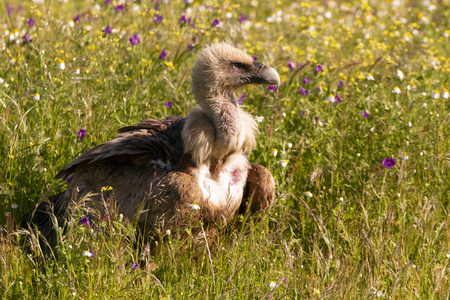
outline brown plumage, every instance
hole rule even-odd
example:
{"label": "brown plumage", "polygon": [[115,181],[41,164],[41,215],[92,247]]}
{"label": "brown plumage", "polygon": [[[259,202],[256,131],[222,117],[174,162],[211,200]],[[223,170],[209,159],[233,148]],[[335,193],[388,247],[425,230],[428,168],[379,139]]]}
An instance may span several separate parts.
{"label": "brown plumage", "polygon": [[[51,198],[56,213],[63,218],[67,213],[69,201],[76,201],[89,193],[94,193],[94,199],[101,203],[101,188],[110,185],[113,189],[107,193],[115,199],[119,212],[131,221],[136,220],[145,233],[152,233],[156,230],[175,229],[186,224],[186,217],[193,214],[204,221],[223,224],[231,220],[247,201],[251,203],[249,210],[254,211],[263,210],[272,205],[275,199],[275,182],[270,172],[262,166],[249,163],[247,156],[256,144],[255,137],[257,126],[252,116],[239,108],[235,90],[247,84],[279,84],[280,80],[277,72],[271,68],[255,62],[245,53],[223,42],[206,47],[200,54],[193,70],[192,81],[192,92],[199,105],[186,117],[169,117],[164,120],[144,120],[139,124],[120,129],[117,137],[91,149],[66,166],[57,174],[57,178],[65,180],[72,178],[66,191]],[[29,213],[24,222],[37,222],[41,229],[51,228],[39,214],[39,210],[48,210],[48,204],[41,204],[35,213]],[[198,206],[201,210],[193,211]]]}

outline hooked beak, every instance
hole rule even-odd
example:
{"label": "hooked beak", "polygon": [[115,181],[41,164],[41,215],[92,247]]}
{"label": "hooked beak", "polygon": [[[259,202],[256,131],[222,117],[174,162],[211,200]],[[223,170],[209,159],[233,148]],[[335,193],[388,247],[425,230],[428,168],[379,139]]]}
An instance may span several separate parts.
{"label": "hooked beak", "polygon": [[275,85],[278,87],[280,84],[280,77],[276,70],[272,68],[256,62],[253,62],[254,70],[255,70],[252,75],[250,79],[250,82],[256,84],[266,84]]}

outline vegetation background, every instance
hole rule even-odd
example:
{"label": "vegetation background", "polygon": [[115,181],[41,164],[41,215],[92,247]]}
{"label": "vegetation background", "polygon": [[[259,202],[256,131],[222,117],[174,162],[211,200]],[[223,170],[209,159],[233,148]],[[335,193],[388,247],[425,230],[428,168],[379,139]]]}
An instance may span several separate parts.
{"label": "vegetation background", "polygon": [[[287,0],[234,2],[230,1],[187,1],[36,0],[30,1],[2,0],[0,6],[0,296],[5,299],[206,299],[320,299],[368,299],[448,299],[450,295],[450,230],[449,226],[450,172],[449,37],[450,1],[295,1]],[[44,260],[35,233],[17,229],[20,217],[43,198],[64,189],[66,183],[53,179],[60,169],[88,149],[113,137],[117,129],[145,118],[162,118],[167,115],[186,115],[196,105],[190,91],[190,75],[198,50],[210,43],[224,40],[229,42],[279,71],[283,84],[278,91],[264,87],[246,87],[240,96],[243,108],[258,118],[260,131],[257,147],[250,160],[269,167],[276,179],[278,199],[274,208],[257,218],[245,216],[207,245],[177,240],[176,233],[166,234],[165,241],[155,252],[135,246],[134,227],[118,217],[85,225],[78,222],[85,217],[82,206],[68,220],[65,236],[59,228],[56,259]],[[31,252],[24,252],[19,243],[20,236],[31,243]]]}

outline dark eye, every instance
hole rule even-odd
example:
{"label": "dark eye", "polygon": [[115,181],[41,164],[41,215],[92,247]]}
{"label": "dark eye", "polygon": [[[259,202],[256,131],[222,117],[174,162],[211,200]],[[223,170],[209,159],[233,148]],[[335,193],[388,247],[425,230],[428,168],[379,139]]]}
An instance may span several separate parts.
{"label": "dark eye", "polygon": [[233,71],[237,71],[240,67],[238,63],[232,63],[230,66]]}

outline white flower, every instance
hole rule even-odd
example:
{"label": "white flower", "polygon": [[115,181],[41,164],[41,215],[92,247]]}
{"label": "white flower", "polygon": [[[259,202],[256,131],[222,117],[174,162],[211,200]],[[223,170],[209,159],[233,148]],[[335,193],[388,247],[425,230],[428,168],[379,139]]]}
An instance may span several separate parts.
{"label": "white flower", "polygon": [[401,80],[405,79],[404,78],[404,75],[402,71],[401,70],[397,70],[397,77]]}
{"label": "white flower", "polygon": [[171,233],[170,229],[167,229],[165,233],[167,234],[165,235],[170,235]]}
{"label": "white flower", "polygon": [[94,255],[88,250],[84,250],[86,251],[83,251],[82,255],[87,257],[91,257]]}
{"label": "white flower", "polygon": [[434,99],[438,99],[440,98],[440,94],[439,91],[435,90],[431,93],[431,98]]}
{"label": "white flower", "polygon": [[227,16],[225,17],[229,19],[233,17],[231,16],[233,16],[231,12],[227,12],[225,16]]}
{"label": "white flower", "polygon": [[118,219],[119,222],[122,222],[123,218],[123,214],[119,214]]}
{"label": "white flower", "polygon": [[371,81],[375,80],[374,79],[374,78],[371,73],[367,73],[365,76],[366,80]]}
{"label": "white flower", "polygon": [[76,25],[75,24],[73,20],[69,20],[68,22],[68,26],[72,28]]}
{"label": "white flower", "polygon": [[427,107],[427,103],[423,103],[423,107],[426,108]]}
{"label": "white flower", "polygon": [[359,157],[362,155],[359,153],[355,154]]}
{"label": "white flower", "polygon": [[273,148],[271,153],[272,155],[272,156],[276,157],[278,152],[279,151],[275,148]]}
{"label": "white flower", "polygon": [[307,191],[303,193],[305,196],[309,197],[313,197],[313,194],[309,191]]}
{"label": "white flower", "polygon": [[408,122],[408,126],[411,127],[412,127],[412,123],[410,122]]}
{"label": "white flower", "polygon": [[200,206],[196,204],[191,204],[190,207],[192,210],[200,210]]}
{"label": "white flower", "polygon": [[447,99],[448,99],[449,95],[449,91],[447,89],[443,89],[442,94],[442,98]]}
{"label": "white flower", "polygon": [[255,119],[258,123],[262,123],[264,120],[264,116],[256,116]]}
{"label": "white flower", "polygon": [[33,99],[37,101],[41,100],[40,99],[40,97],[39,93],[35,93],[34,95],[33,93]]}
{"label": "white flower", "polygon": [[336,101],[335,96],[332,94],[331,94],[325,99],[328,101],[331,103],[337,102]]}
{"label": "white flower", "polygon": [[285,168],[286,167],[288,163],[287,160],[282,160],[280,161],[282,168]]}
{"label": "white flower", "polygon": [[396,94],[400,94],[401,92],[400,88],[398,87],[394,87],[391,92],[392,93]]}
{"label": "white flower", "polygon": [[293,144],[291,143],[289,143],[287,144],[288,148],[292,148]]}
{"label": "white flower", "polygon": [[273,289],[276,287],[276,283],[274,281],[270,281],[269,286],[272,290]]}
{"label": "white flower", "polygon": [[17,209],[19,207],[17,203],[13,202],[11,205],[12,210],[13,209]]}
{"label": "white flower", "polygon": [[65,65],[64,61],[60,60],[58,60],[58,64],[57,65],[59,69],[64,70],[65,69]]}
{"label": "white flower", "polygon": [[80,74],[80,68],[76,68],[75,73],[76,75]]}
{"label": "white flower", "polygon": [[408,153],[407,152],[403,152],[401,156],[402,159],[404,160],[408,160],[409,158]]}

